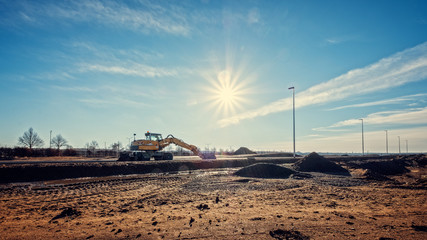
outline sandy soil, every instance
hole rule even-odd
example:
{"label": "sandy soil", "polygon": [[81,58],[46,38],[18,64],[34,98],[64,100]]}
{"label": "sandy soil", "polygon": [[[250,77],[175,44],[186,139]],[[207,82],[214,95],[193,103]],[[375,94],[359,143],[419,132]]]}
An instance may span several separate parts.
{"label": "sandy soil", "polygon": [[344,176],[319,173],[310,173],[314,178],[300,179],[270,179],[238,177],[231,174],[240,168],[205,169],[175,173],[150,174],[57,180],[42,182],[4,184],[0,186],[0,239],[288,239],[344,239],[427,239],[427,190],[426,183],[427,169],[423,167],[409,167],[410,172],[399,175],[388,176],[389,180],[383,181],[368,180],[364,178],[362,169],[350,169],[353,176]]}

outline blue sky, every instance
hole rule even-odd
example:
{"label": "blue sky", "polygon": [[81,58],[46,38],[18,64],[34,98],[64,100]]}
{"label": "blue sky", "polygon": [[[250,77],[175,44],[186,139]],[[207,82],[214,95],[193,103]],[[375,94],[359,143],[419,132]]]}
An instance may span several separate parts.
{"label": "blue sky", "polygon": [[287,89],[294,85],[296,94],[296,150],[304,152],[361,152],[361,123],[360,118],[364,118],[365,152],[385,152],[385,130],[388,130],[389,152],[398,152],[398,135],[401,139],[401,151],[406,153],[406,139],[410,152],[427,152],[427,1],[419,1],[143,1],[0,1],[0,146],[16,146],[18,137],[31,127],[44,139],[46,148],[49,141],[49,132],[62,135],[74,147],[81,147],[95,139],[102,148],[118,141],[127,144],[135,132],[140,138],[147,131],[173,135],[201,148],[234,149],[243,146],[256,150],[292,150],[292,91]]}

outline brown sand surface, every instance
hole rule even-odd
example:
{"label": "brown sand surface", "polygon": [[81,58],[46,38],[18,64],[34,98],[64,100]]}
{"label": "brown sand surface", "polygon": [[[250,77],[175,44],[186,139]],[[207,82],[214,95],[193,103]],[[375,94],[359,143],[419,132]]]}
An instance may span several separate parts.
{"label": "brown sand surface", "polygon": [[274,179],[240,177],[232,174],[240,168],[209,169],[186,171],[175,173],[148,174],[71,179],[28,183],[12,183],[0,185],[0,239],[287,239],[360,239],[427,239],[427,206],[426,167],[407,167],[411,171],[400,175],[388,176],[387,181],[378,181],[367,179],[364,175],[365,170],[354,168],[350,169],[352,176],[335,175],[311,172],[312,178],[294,179],[296,178]]}

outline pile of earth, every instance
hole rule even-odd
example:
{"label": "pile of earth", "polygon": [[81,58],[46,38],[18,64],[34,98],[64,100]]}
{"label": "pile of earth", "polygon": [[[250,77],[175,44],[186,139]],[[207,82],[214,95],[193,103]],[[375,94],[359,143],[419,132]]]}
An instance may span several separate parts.
{"label": "pile of earth", "polygon": [[423,154],[418,154],[416,155],[403,155],[396,158],[395,161],[402,161],[406,166],[415,167],[423,167],[427,165],[427,155]]}
{"label": "pile of earth", "polygon": [[252,154],[256,154],[256,152],[254,152],[245,147],[241,147],[233,153],[235,154],[233,155],[237,155]]}
{"label": "pile of earth", "polygon": [[401,160],[395,159],[396,160],[380,161],[375,161],[358,164],[358,166],[357,167],[365,169],[368,169],[374,172],[385,175],[396,175],[406,173],[410,171],[406,168],[406,164],[405,162]]}
{"label": "pile of earth", "polygon": [[295,170],[305,172],[313,172],[332,173],[336,173],[344,175],[350,175],[349,171],[333,162],[330,161],[319,155],[315,152],[313,152],[301,159],[296,162],[295,161],[294,168]]}
{"label": "pile of earth", "polygon": [[[293,157],[293,153],[281,152],[277,152],[279,153],[271,153],[257,154],[257,157]],[[301,156],[297,154],[296,156],[298,157]]]}
{"label": "pile of earth", "polygon": [[364,177],[369,180],[384,181],[390,181],[391,179],[377,172],[375,172],[369,169],[365,169],[362,175]]}
{"label": "pile of earth", "polygon": [[274,164],[266,163],[258,163],[243,168],[235,172],[234,175],[240,176],[243,177],[264,178],[268,178],[281,179],[289,178],[290,176],[301,179],[302,178],[309,178],[312,176],[307,174],[299,173],[291,169]]}

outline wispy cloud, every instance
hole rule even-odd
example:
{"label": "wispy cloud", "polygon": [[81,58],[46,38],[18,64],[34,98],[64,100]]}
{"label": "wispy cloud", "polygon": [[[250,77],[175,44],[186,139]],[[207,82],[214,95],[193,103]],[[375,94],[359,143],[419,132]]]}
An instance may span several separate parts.
{"label": "wispy cloud", "polygon": [[93,65],[89,64],[89,65],[82,64],[80,71],[84,72],[89,71],[109,73],[116,74],[128,75],[153,78],[155,77],[176,76],[178,71],[174,70],[166,69],[162,68],[158,68],[142,64],[138,64],[134,63],[129,66],[110,66],[94,64]]}
{"label": "wispy cloud", "polygon": [[84,41],[74,41],[70,43],[64,43],[64,47],[72,52],[72,53],[87,57],[98,59],[113,61],[118,61],[123,62],[124,60],[129,61],[144,62],[162,59],[164,57],[161,53],[151,50],[153,49],[146,50],[148,49],[130,48],[132,49],[119,48],[115,48],[97,43]]}
{"label": "wispy cloud", "polygon": [[337,110],[349,108],[366,107],[382,105],[399,104],[401,104],[405,102],[416,101],[427,96],[427,94],[416,94],[412,95],[405,96],[389,99],[365,103],[348,105],[338,107],[330,109],[331,110]]}
{"label": "wispy cloud", "polygon": [[146,52],[135,49],[116,49],[101,45],[97,45],[87,42],[75,42],[66,45],[69,46],[76,52],[81,52],[82,56],[83,56],[81,62],[76,64],[80,72],[101,72],[105,73],[126,75],[152,78],[157,77],[176,76],[180,73],[188,71],[177,68],[168,68],[151,66],[143,62],[153,62],[163,58],[163,55],[157,52]]}
{"label": "wispy cloud", "polygon": [[334,45],[350,41],[356,40],[360,37],[353,35],[343,35],[345,36],[333,37],[327,38],[324,40],[327,44]]}
{"label": "wispy cloud", "polygon": [[78,100],[78,101],[83,103],[89,106],[97,108],[108,108],[112,106],[124,106],[138,108],[143,108],[147,107],[147,104],[139,101],[131,100],[126,98],[120,97],[116,97],[112,98],[105,99],[93,98],[86,98]]}
{"label": "wispy cloud", "polygon": [[[117,27],[146,33],[153,32],[162,32],[177,35],[188,35],[190,32],[190,28],[184,13],[184,9],[172,4],[166,4],[160,5],[155,2],[149,1],[137,1],[133,2],[129,5],[122,1],[96,0],[90,1],[79,0],[75,1],[44,1],[42,2],[24,1],[17,3],[10,3],[5,6],[11,11],[15,12],[15,14],[9,14],[11,18],[17,16],[25,22],[38,25],[51,23],[51,19],[55,19],[55,23],[64,20],[68,20],[76,22],[86,22],[90,24],[97,24],[109,27]],[[8,21],[13,23],[13,20]]]}
{"label": "wispy cloud", "polygon": [[337,44],[341,42],[340,40],[332,38],[328,38],[330,39],[326,39],[325,41],[330,44]]}
{"label": "wispy cloud", "polygon": [[52,86],[53,89],[58,90],[64,91],[77,92],[94,92],[97,90],[93,89],[86,87],[80,87],[76,86],[72,87],[56,86]]}
{"label": "wispy cloud", "polygon": [[[363,118],[364,123],[371,125],[380,124],[411,125],[418,124],[426,124],[427,114],[427,107],[422,108],[408,109],[405,110],[379,112],[371,114]],[[360,124],[360,119],[349,119],[347,120],[338,122],[330,126],[312,129],[318,131],[334,131],[338,128],[346,127]]]}
{"label": "wispy cloud", "polygon": [[[363,68],[352,70],[342,75],[328,81],[316,85],[296,95],[296,107],[302,107],[315,104],[319,104],[341,100],[352,96],[370,93],[403,85],[408,83],[425,79],[427,76],[427,42],[395,54]],[[292,98],[284,98],[271,103],[257,109],[239,114],[232,117],[221,119],[218,124],[223,127],[238,123],[243,120],[262,116],[291,109],[292,105]]]}
{"label": "wispy cloud", "polygon": [[260,14],[258,9],[256,8],[251,9],[248,13],[247,20],[247,22],[250,24],[258,23],[260,20]]}
{"label": "wispy cloud", "polygon": [[61,71],[57,70],[59,71],[47,72],[45,72],[34,76],[34,78],[42,80],[57,81],[66,81],[74,79],[74,77],[67,72],[65,71]]}
{"label": "wispy cloud", "polygon": [[[326,136],[321,135],[317,136],[313,136],[306,139],[300,139],[298,142],[298,148],[301,151],[334,152],[361,152],[361,136],[360,132],[348,132],[346,133],[335,134]],[[398,145],[397,136],[401,136],[402,140],[402,152],[405,138],[409,140],[409,152],[425,152],[425,147],[427,143],[427,139],[424,134],[427,130],[427,126],[417,126],[412,125],[405,128],[399,128],[388,131],[389,147],[389,152],[398,152]],[[365,152],[386,152],[385,139],[385,133],[383,129],[378,131],[364,131],[365,147]],[[278,146],[291,146],[292,143],[288,142],[286,143],[282,143]]]}

